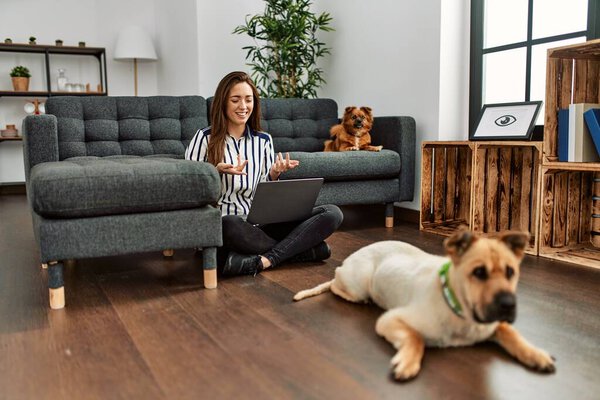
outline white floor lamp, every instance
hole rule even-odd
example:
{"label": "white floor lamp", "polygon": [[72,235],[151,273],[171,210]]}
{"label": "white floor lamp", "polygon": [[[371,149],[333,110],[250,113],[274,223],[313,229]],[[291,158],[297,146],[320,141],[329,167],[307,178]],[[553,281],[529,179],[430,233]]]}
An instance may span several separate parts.
{"label": "white floor lamp", "polygon": [[157,60],[157,56],[151,39],[148,33],[138,26],[129,26],[120,32],[116,43],[114,57],[115,60],[129,60],[133,59],[134,63],[134,86],[135,96],[138,96],[137,73],[137,60]]}

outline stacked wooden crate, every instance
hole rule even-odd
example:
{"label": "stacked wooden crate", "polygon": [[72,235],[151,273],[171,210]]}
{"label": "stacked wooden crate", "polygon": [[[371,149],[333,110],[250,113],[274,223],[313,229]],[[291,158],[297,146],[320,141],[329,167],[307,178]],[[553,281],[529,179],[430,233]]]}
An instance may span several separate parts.
{"label": "stacked wooden crate", "polygon": [[421,206],[421,230],[449,236],[459,225],[466,225],[475,231],[491,234],[509,229],[525,230],[532,233],[530,245],[527,251],[531,254],[537,254],[537,204],[539,191],[541,156],[541,142],[495,142],[491,141],[473,142],[459,141],[455,142],[423,142],[422,147]]}
{"label": "stacked wooden crate", "polygon": [[566,108],[573,103],[600,103],[600,39],[580,44],[549,49],[547,62],[546,97],[544,139],[544,155],[542,165],[542,185],[540,211],[540,235],[539,254],[543,256],[600,268],[600,256],[599,239],[592,235],[592,215],[600,210],[594,198],[600,192],[593,179],[600,175],[600,163],[558,162],[558,139],[557,118],[558,110]]}

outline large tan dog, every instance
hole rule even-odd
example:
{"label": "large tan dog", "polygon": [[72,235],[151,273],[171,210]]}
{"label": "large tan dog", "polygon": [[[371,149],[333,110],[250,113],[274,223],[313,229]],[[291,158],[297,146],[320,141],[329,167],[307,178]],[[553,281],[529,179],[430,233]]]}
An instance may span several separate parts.
{"label": "large tan dog", "polygon": [[377,151],[381,150],[383,146],[372,146],[370,132],[373,122],[372,109],[368,107],[360,107],[350,106],[346,108],[342,119],[342,123],[334,126],[330,130],[331,140],[327,140],[324,145],[324,151],[354,151],[358,150]]}
{"label": "large tan dog", "polygon": [[520,264],[529,235],[521,232],[507,232],[495,239],[479,237],[466,230],[459,230],[444,242],[449,258],[429,254],[409,244],[397,241],[382,241],[365,247],[350,255],[335,272],[335,278],[314,288],[297,293],[293,299],[299,300],[331,290],[335,294],[349,301],[362,303],[371,300],[387,311],[377,320],[375,330],[398,350],[391,362],[395,378],[403,381],[419,374],[425,346],[435,347],[464,346],[487,340],[494,340],[526,366],[544,372],[555,371],[553,358],[544,351],[529,344],[510,324],[516,317],[516,291]]}

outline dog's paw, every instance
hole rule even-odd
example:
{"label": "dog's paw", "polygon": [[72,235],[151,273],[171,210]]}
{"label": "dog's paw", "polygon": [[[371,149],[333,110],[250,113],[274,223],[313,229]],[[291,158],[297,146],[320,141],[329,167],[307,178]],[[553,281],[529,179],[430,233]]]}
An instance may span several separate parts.
{"label": "dog's paw", "polygon": [[413,378],[419,373],[421,365],[420,364],[420,360],[417,358],[408,356],[405,351],[400,350],[396,354],[391,360],[391,364],[392,366],[395,379],[402,381],[408,380]]}
{"label": "dog's paw", "polygon": [[529,367],[540,372],[551,373],[555,372],[554,358],[544,350],[533,347],[525,355],[522,361]]}
{"label": "dog's paw", "polygon": [[381,151],[383,148],[383,146],[381,145],[377,146],[375,146],[375,151]]}

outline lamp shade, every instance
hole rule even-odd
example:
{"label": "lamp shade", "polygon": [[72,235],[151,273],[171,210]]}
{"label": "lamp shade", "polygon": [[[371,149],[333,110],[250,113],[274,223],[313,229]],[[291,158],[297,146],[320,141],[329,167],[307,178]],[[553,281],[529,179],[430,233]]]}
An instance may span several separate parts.
{"label": "lamp shade", "polygon": [[146,31],[137,26],[130,26],[120,31],[118,36],[115,49],[114,58],[116,60],[128,60],[132,59],[145,60],[157,60],[157,55],[150,37]]}

